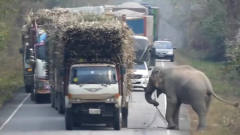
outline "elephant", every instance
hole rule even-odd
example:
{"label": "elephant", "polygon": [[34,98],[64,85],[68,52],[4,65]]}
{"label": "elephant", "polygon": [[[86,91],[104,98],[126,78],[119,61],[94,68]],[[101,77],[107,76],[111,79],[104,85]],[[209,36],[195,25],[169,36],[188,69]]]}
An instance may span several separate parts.
{"label": "elephant", "polygon": [[181,104],[189,104],[197,114],[199,119],[198,130],[206,129],[206,117],[211,100],[211,96],[213,96],[217,99],[228,104],[238,107],[240,105],[237,103],[232,103],[221,98],[221,97],[217,96],[213,89],[212,85],[210,81],[206,75],[202,72],[188,65],[181,65],[163,69],[164,68],[156,67],[154,68],[148,82],[147,86],[144,91],[145,91],[145,98],[147,102],[157,107],[159,103],[152,99],[152,94],[156,89],[158,97],[161,93],[165,93],[167,98],[167,102],[166,119],[168,123],[168,129],[179,129],[179,111]]}

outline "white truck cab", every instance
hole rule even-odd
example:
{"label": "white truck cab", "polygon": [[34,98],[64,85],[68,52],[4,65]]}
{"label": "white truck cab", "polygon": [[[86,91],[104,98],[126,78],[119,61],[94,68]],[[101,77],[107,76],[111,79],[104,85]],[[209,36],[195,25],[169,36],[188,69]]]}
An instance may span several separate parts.
{"label": "white truck cab", "polygon": [[114,129],[120,129],[121,123],[121,97],[119,88],[118,79],[119,75],[114,64],[77,64],[76,65],[72,65],[69,71],[68,91],[65,97],[66,117],[66,125],[68,125],[68,128],[71,129],[73,122],[74,117],[80,120],[77,122],[83,123],[88,122],[86,123],[96,122],[95,118],[99,119],[96,121],[100,123],[102,122],[113,125]]}

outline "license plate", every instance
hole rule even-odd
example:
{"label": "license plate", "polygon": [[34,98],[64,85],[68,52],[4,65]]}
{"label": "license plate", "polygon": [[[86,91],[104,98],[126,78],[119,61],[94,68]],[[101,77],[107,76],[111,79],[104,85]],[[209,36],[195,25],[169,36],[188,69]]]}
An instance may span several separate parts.
{"label": "license plate", "polygon": [[101,109],[94,109],[90,108],[89,110],[89,114],[96,115],[102,114],[101,113]]}

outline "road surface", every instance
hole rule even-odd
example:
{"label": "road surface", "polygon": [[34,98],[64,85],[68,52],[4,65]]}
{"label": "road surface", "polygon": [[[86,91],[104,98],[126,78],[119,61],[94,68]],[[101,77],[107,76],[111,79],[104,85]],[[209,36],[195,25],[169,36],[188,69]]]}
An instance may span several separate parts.
{"label": "road surface", "polygon": [[[159,114],[156,108],[146,102],[144,96],[144,91],[137,92],[133,92],[131,97],[129,111],[128,124],[129,122],[128,128],[124,128],[119,131],[114,131],[113,129],[109,128],[99,125],[84,127],[80,129],[76,128],[75,130],[71,131],[66,131],[64,123],[64,115],[58,114],[57,111],[50,107],[50,104],[36,104],[30,100],[29,95],[23,92],[18,93],[13,100],[5,105],[0,111],[0,135],[93,135],[97,134],[104,135],[154,135],[158,134],[171,135],[189,135],[189,119],[187,111],[186,106],[181,106],[180,117],[180,130],[167,130],[166,127],[167,126],[163,118]],[[164,95],[162,95],[157,99],[160,103],[159,108],[163,114],[165,114],[166,104]],[[163,61],[165,62],[157,62],[157,66],[161,66],[165,68],[173,65],[173,63]]]}

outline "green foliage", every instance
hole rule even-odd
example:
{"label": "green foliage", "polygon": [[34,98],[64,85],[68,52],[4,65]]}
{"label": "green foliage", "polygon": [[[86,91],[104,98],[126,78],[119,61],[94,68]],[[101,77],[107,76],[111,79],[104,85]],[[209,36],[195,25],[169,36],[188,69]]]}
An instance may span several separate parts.
{"label": "green foliage", "polygon": [[204,40],[203,44],[202,45],[202,49],[205,51],[207,51],[207,58],[214,60],[222,60],[224,59],[225,49],[226,29],[227,25],[226,24],[226,9],[225,9],[223,4],[217,0],[211,0],[207,5],[208,9],[207,7],[208,11],[206,13],[204,19],[203,17],[201,22],[200,20],[199,28],[200,34],[201,34],[203,38],[199,40]]}
{"label": "green foliage", "polygon": [[1,22],[0,22],[0,30],[1,28],[0,35],[0,51],[2,51],[5,47],[6,44],[6,40],[8,36],[8,31],[6,27],[6,24]]}
{"label": "green foliage", "polygon": [[240,73],[240,29],[236,37],[232,41],[228,41],[226,42],[228,46],[227,47],[227,51],[226,56],[228,59],[227,64],[226,62],[226,67],[227,71],[237,71],[239,75]]}
{"label": "green foliage", "polygon": [[4,77],[1,73],[2,77],[0,79],[0,108],[2,104],[2,103],[12,97],[13,93],[14,92],[18,90],[19,90],[19,86],[22,86],[22,81],[21,81],[22,79],[21,72],[16,72],[14,73],[10,73],[4,74]]}

